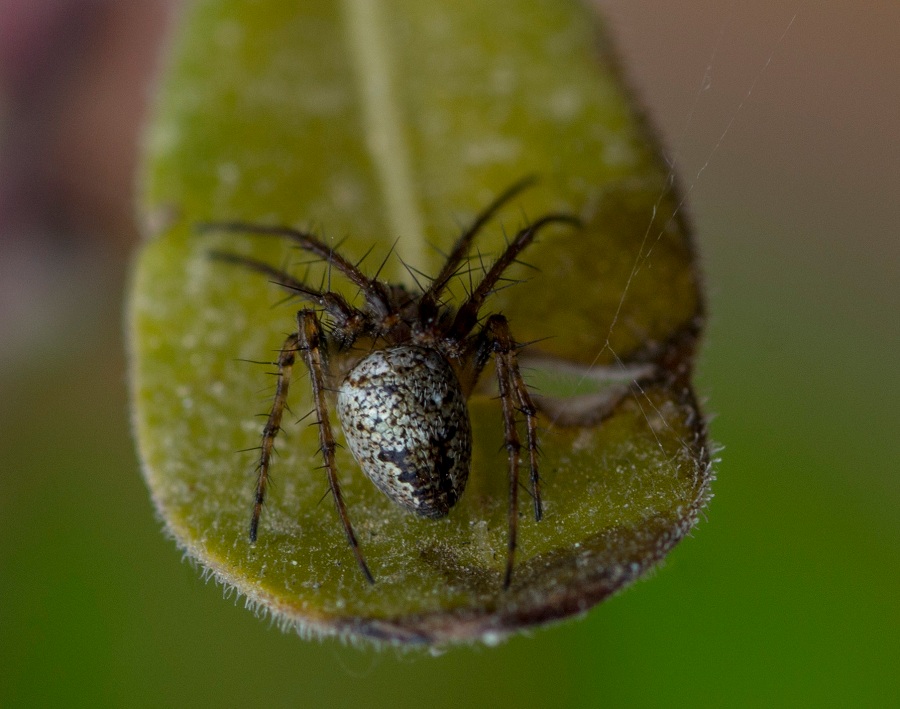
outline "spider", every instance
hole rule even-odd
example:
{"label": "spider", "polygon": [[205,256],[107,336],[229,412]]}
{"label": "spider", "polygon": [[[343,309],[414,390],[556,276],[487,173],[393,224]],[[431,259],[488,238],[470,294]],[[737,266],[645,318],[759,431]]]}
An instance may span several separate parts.
{"label": "spider", "polygon": [[457,240],[438,275],[420,293],[364,275],[360,268],[310,233],[286,227],[237,222],[211,222],[198,225],[199,230],[285,237],[303,250],[324,260],[358,287],[366,302],[358,309],[337,292],[315,287],[263,261],[225,251],[210,251],[212,258],[270,276],[277,285],[310,304],[296,314],[296,331],[287,336],[278,354],[275,394],[262,435],[253,508],[249,526],[250,543],[256,542],[276,436],[280,432],[295,360],[300,356],[309,374],[325,473],[343,529],[359,568],[369,583],[375,582],[360,547],[338,481],[335,459],[336,446],[326,394],[337,386],[337,414],[349,448],[365,475],[396,504],[425,518],[442,518],[456,504],[465,489],[471,457],[471,430],[467,402],[487,362],[494,357],[508,456],[508,540],[503,589],[510,587],[516,548],[521,441],[517,429],[517,411],[524,416],[535,521],[543,516],[538,465],[537,410],[519,369],[516,351],[522,346],[513,339],[507,318],[497,312],[482,319],[479,312],[505,272],[544,227],[553,224],[580,225],[579,219],[564,213],[550,213],[522,228],[457,308],[441,300],[446,287],[465,262],[477,234],[497,211],[535,181],[529,177],[512,185],[485,208]]}

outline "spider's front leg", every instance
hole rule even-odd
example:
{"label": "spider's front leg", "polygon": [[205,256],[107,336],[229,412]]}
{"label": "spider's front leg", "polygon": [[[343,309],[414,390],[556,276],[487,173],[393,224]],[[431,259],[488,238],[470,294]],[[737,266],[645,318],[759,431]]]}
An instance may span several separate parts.
{"label": "spider's front leg", "polygon": [[319,434],[319,441],[329,486],[347,538],[357,562],[367,581],[374,584],[374,579],[366,564],[350,521],[349,516],[336,475],[335,451],[336,447],[325,396],[327,365],[324,354],[325,338],[318,316],[314,310],[304,309],[297,314],[298,331],[287,338],[279,354],[276,391],[271,412],[264,428],[255,501],[250,527],[250,539],[255,542],[261,509],[265,496],[268,478],[268,470],[275,438],[280,429],[283,412],[286,406],[290,377],[296,354],[300,352],[309,372]]}
{"label": "spider's front leg", "polygon": [[497,314],[490,316],[476,338],[476,367],[480,370],[490,357],[494,356],[504,421],[505,443],[508,454],[509,496],[508,515],[508,550],[506,570],[504,578],[504,588],[508,588],[511,582],[517,540],[519,465],[521,445],[516,425],[516,410],[521,411],[525,415],[527,431],[527,444],[529,455],[531,488],[534,504],[535,521],[540,521],[543,515],[538,470],[537,411],[520,372],[516,352],[518,346],[510,332],[508,321],[504,316]]}

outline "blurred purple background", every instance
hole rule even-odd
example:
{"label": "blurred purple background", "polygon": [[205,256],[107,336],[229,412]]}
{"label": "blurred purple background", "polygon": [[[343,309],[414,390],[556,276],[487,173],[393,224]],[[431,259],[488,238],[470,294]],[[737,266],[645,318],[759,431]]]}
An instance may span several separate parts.
{"label": "blurred purple background", "polygon": [[65,320],[79,317],[67,308],[95,307],[97,298],[110,296],[95,289],[96,279],[109,287],[138,242],[132,214],[139,129],[150,99],[151,81],[170,3],[162,0],[127,2],[92,0],[0,0],[0,333],[0,366],[9,365]]}

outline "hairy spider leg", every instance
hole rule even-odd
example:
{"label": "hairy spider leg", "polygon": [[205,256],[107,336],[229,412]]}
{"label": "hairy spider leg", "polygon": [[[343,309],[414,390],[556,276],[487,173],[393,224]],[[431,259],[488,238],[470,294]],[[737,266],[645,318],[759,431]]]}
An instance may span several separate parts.
{"label": "hairy spider leg", "polygon": [[499,209],[537,181],[536,176],[528,176],[513,184],[502,193],[479,214],[475,220],[463,234],[458,238],[445,262],[439,275],[435,277],[429,287],[422,295],[421,304],[422,309],[435,307],[444,288],[457,271],[461,262],[467,257],[474,239],[481,229],[496,213]]}
{"label": "hairy spider leg", "polygon": [[318,422],[319,439],[330,489],[347,538],[360,569],[369,583],[374,585],[374,579],[366,563],[353,529],[337,478],[335,458],[336,445],[331,425],[325,394],[325,386],[327,366],[322,347],[324,336],[318,316],[314,310],[303,309],[298,314],[299,347],[309,371]]}
{"label": "hairy spider leg", "polygon": [[[324,337],[318,316],[314,310],[304,309],[297,313],[298,330],[286,339],[279,353],[276,389],[271,410],[262,434],[257,483],[249,530],[250,542],[257,541],[259,520],[268,485],[269,470],[275,439],[281,428],[281,423],[286,406],[291,375],[297,352],[301,352],[310,376],[319,433],[320,449],[323,456],[329,487],[345,532],[359,567],[368,581],[374,584],[374,579],[363,557],[337,480],[334,453],[336,445],[330,423],[325,396],[327,365],[322,345]],[[348,304],[339,294],[312,288],[305,283],[264,262],[228,252],[212,251],[211,256],[217,260],[242,266],[273,277],[278,285],[319,306],[329,313],[343,333],[342,344],[347,345],[359,335],[366,321],[365,315]]]}
{"label": "hairy spider leg", "polygon": [[479,311],[485,300],[492,292],[497,282],[508,267],[513,264],[522,251],[529,246],[542,228],[551,224],[568,224],[580,227],[581,221],[572,215],[560,213],[558,214],[549,214],[521,229],[493,264],[488,272],[459,309],[446,334],[450,338],[459,341],[468,335],[477,322]]}
{"label": "hairy spider leg", "polygon": [[287,273],[264,262],[234,253],[213,250],[208,253],[216,260],[242,266],[256,272],[273,277],[275,283],[290,292],[322,308],[334,319],[337,326],[350,332],[360,330],[365,317],[363,313],[352,306],[339,294],[314,288]]}
{"label": "hairy spider leg", "polygon": [[508,321],[503,315],[495,314],[490,316],[476,338],[476,366],[481,370],[493,353],[495,361],[497,378],[504,422],[505,444],[508,455],[508,540],[507,559],[503,585],[506,590],[511,584],[517,540],[519,470],[521,446],[516,424],[516,409],[525,414],[527,425],[527,441],[530,465],[530,478],[536,522],[541,520],[542,511],[537,458],[537,410],[531,399],[519,368],[516,353],[518,346],[510,332]]}
{"label": "hairy spider leg", "polygon": [[202,233],[216,231],[261,236],[277,236],[284,237],[297,244],[299,248],[318,256],[341,272],[352,282],[360,288],[371,308],[381,316],[385,316],[390,312],[391,306],[389,289],[381,281],[365,276],[359,268],[312,234],[287,227],[262,225],[243,222],[232,221],[228,222],[210,222],[198,224],[197,229]]}
{"label": "hairy spider leg", "polygon": [[542,521],[543,511],[538,464],[537,421],[537,408],[532,399],[529,391],[520,371],[514,349],[512,353],[512,365],[510,369],[512,380],[519,406],[519,410],[525,415],[529,456],[530,480],[534,511],[535,521]]}
{"label": "hairy spider leg", "polygon": [[[495,359],[499,391],[503,413],[506,445],[509,461],[508,549],[504,588],[510,585],[517,541],[519,464],[521,445],[516,427],[515,410],[520,410],[525,415],[529,456],[531,492],[534,504],[535,521],[540,521],[543,515],[538,462],[537,423],[537,411],[520,371],[516,352],[519,346],[512,337],[507,319],[503,315],[495,314],[489,317],[477,335],[465,349],[475,348],[475,381],[493,353]],[[465,338],[477,322],[479,310],[503,273],[534,239],[540,229],[550,224],[559,223],[580,226],[581,221],[569,214],[549,214],[520,230],[459,310],[446,335],[458,341]]]}
{"label": "hairy spider leg", "polygon": [[292,371],[297,353],[300,353],[309,372],[318,428],[320,450],[322,454],[329,487],[346,536],[361,571],[369,583],[375,582],[363,556],[337,479],[335,456],[336,445],[331,425],[325,396],[327,365],[322,346],[324,337],[318,316],[314,310],[304,309],[297,313],[297,332],[290,334],[279,352],[276,391],[270,413],[263,431],[255,501],[250,523],[250,541],[255,542],[257,538],[258,525],[268,483],[269,469],[275,439],[281,428],[281,423],[286,404]]}
{"label": "hairy spider leg", "polygon": [[278,356],[276,389],[271,409],[262,433],[259,462],[257,468],[257,481],[253,508],[249,528],[249,536],[251,543],[256,542],[259,521],[267,490],[270,464],[276,437],[281,428],[281,423],[286,403],[295,358],[299,345],[299,338],[296,332],[286,338]]}

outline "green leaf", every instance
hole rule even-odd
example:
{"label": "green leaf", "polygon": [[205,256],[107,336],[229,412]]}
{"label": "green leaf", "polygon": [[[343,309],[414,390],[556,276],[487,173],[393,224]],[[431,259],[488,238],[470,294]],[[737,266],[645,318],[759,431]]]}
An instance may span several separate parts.
{"label": "green leaf", "polygon": [[[626,585],[661,559],[688,532],[709,495],[710,467],[704,425],[688,380],[703,310],[691,243],[665,166],[615,70],[595,18],[575,1],[328,0],[309,4],[272,0],[207,0],[186,5],[159,92],[157,110],[148,132],[140,209],[146,237],[133,277],[129,316],[135,429],[148,485],[162,518],[180,546],[214,575],[301,632],[437,645],[477,638],[490,642],[522,628],[579,613]],[[476,249],[486,263],[503,248],[506,235],[550,211],[579,215],[584,228],[552,227],[523,256],[505,275],[518,283],[493,294],[481,313],[504,312],[518,342],[533,342],[519,356],[542,411],[540,437],[545,518],[536,523],[525,493],[519,511],[519,545],[511,588],[503,590],[507,537],[506,457],[500,404],[491,390],[492,368],[469,403],[475,437],[470,480],[461,501],[444,520],[424,520],[399,509],[365,478],[346,449],[338,451],[338,472],[349,512],[376,583],[370,586],[357,567],[327,492],[315,427],[300,419],[312,406],[308,376],[297,366],[269,493],[255,546],[247,534],[255,479],[256,447],[272,395],[271,369],[246,360],[274,360],[299,308],[263,276],[208,257],[212,247],[264,259],[318,285],[327,268],[274,238],[197,234],[199,221],[236,220],[311,229],[355,262],[367,254],[363,269],[414,287],[420,273],[435,275],[457,235],[497,194],[527,174],[540,178],[480,234]],[[451,287],[458,303],[470,285],[465,273]],[[355,290],[330,273],[334,288],[355,299]],[[470,277],[477,282],[483,267],[474,253]]]}

